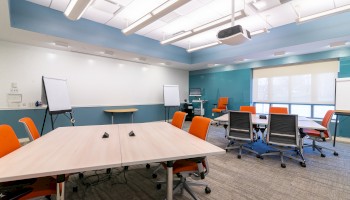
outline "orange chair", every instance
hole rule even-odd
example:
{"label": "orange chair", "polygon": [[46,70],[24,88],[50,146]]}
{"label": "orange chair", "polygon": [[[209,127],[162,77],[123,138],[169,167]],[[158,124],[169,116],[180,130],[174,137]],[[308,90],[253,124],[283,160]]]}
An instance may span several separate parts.
{"label": "orange chair", "polygon": [[[176,111],[173,116],[172,122],[171,124],[176,127],[180,129],[182,129],[187,113],[179,111]],[[162,166],[160,163],[159,166],[153,171],[152,176],[153,178],[157,178],[157,173],[162,167]],[[150,168],[150,165],[148,164],[147,163],[146,168]]]}
{"label": "orange chair", "polygon": [[333,115],[334,114],[334,110],[328,110],[325,115],[322,121],[322,126],[327,127],[327,130],[322,133],[322,132],[316,130],[304,129],[303,128],[303,133],[307,134],[310,140],[311,139],[312,140],[312,144],[304,144],[304,147],[312,147],[314,151],[315,149],[317,150],[321,153],[321,157],[325,157],[325,155],[322,150],[323,149],[329,150],[332,151],[335,156],[338,156],[338,153],[333,149],[321,146],[315,143],[318,142],[325,142],[327,138],[331,140],[332,138],[331,134],[329,130],[329,126]]}
{"label": "orange chair", "polygon": [[289,108],[283,107],[270,107],[269,110],[269,114],[289,114],[288,109]]}
{"label": "orange chair", "polygon": [[39,138],[40,136],[40,135],[36,127],[36,126],[31,118],[27,117],[23,117],[25,118],[22,118],[18,121],[21,122],[24,126],[30,140],[31,141],[33,141]]}
{"label": "orange chair", "polygon": [[179,111],[176,111],[173,116],[172,122],[171,124],[176,127],[182,129],[187,113]]}
{"label": "orange chair", "polygon": [[[56,194],[56,180],[51,177],[43,177],[39,178],[15,181],[0,183],[0,186],[2,190],[1,193],[6,195],[6,198],[13,199],[11,198],[18,199],[29,199],[42,196],[48,196]],[[0,160],[4,156],[14,151],[19,148],[20,148],[20,144],[16,135],[12,128],[8,125],[0,125]]]}
{"label": "orange chair", "polygon": [[215,105],[215,108],[212,109],[212,113],[221,113],[222,111],[226,111],[227,109],[228,101],[228,97],[220,97],[217,104],[213,104]]}
{"label": "orange chair", "polygon": [[[195,180],[203,179],[209,172],[209,166],[207,158],[199,158],[197,159],[191,159],[179,160],[174,162],[173,169],[173,175],[177,174],[180,179],[175,181],[174,184],[175,186],[173,190],[174,193],[180,190],[184,189],[195,199],[197,199],[195,195],[192,191],[189,186],[191,185],[198,186],[205,186],[205,191],[208,195],[211,191],[211,190],[206,183],[194,182],[189,182],[186,178],[190,177]],[[208,131],[209,129],[211,120],[208,118],[197,116],[193,118],[192,123],[189,130],[189,133],[203,140],[206,140]],[[161,189],[161,184],[165,184],[165,181],[159,181],[156,188]],[[167,164],[162,163],[165,169]]]}
{"label": "orange chair", "polygon": [[250,112],[252,114],[256,114],[256,108],[253,106],[240,106],[240,111],[246,112]]}

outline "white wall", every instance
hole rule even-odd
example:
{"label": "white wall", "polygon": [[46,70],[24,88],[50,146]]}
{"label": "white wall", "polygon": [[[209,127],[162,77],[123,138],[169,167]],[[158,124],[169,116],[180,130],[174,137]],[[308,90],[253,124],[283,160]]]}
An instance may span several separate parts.
{"label": "white wall", "polygon": [[36,101],[41,99],[41,86],[42,76],[62,78],[67,79],[72,106],[107,106],[130,105],[163,104],[163,85],[179,85],[181,102],[188,97],[189,79],[189,72],[187,71],[149,65],[95,56],[31,46],[0,41],[0,107],[5,108],[8,106],[7,99],[7,93],[9,93],[11,88],[11,83],[17,83],[19,92],[23,95],[23,102],[27,107]]}

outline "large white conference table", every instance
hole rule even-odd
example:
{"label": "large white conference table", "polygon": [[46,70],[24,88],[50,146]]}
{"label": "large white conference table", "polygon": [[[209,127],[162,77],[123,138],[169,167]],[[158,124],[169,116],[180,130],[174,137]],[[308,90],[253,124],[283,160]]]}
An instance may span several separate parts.
{"label": "large white conference table", "polygon": [[[311,119],[301,116],[299,116],[298,119],[298,128],[301,129],[312,129],[317,130],[322,132],[326,130],[327,130],[327,128],[314,121]],[[259,116],[261,115],[257,114],[252,114],[252,124],[267,126],[268,125],[268,115],[266,115],[267,117],[266,119],[260,119]],[[228,123],[229,113],[227,113],[223,115],[214,119],[214,120],[219,122],[220,123],[225,124],[227,125]]]}
{"label": "large white conference table", "polygon": [[[192,135],[165,122],[153,122],[149,123],[89,126],[62,127],[56,129],[34,141],[5,156],[0,159],[0,182],[1,182],[57,175],[57,189],[61,183],[64,187],[64,175],[92,170],[96,170],[140,164],[156,162],[167,162],[167,199],[172,200],[173,178],[173,162],[177,160],[197,157],[201,157],[226,153],[223,149],[211,144]],[[57,199],[64,199],[64,189],[61,193],[57,190]],[[109,138],[101,138],[106,131],[109,135]],[[136,136],[129,136],[130,131],[134,132]]]}

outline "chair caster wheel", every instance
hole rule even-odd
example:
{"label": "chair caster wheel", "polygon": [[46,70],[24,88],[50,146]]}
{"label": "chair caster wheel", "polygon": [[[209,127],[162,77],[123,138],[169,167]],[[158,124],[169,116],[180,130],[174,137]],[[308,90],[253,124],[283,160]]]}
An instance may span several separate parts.
{"label": "chair caster wheel", "polygon": [[282,163],[281,166],[282,168],[286,168],[286,164]]}
{"label": "chair caster wheel", "polygon": [[150,169],[150,164],[146,164],[146,168],[149,169]]}
{"label": "chair caster wheel", "polygon": [[211,193],[211,189],[207,186],[205,189],[205,193],[207,194]]}
{"label": "chair caster wheel", "polygon": [[161,184],[157,184],[156,186],[157,190],[160,190],[161,188]]}
{"label": "chair caster wheel", "polygon": [[152,174],[152,178],[155,178],[153,179],[157,178],[157,174]]}
{"label": "chair caster wheel", "polygon": [[76,186],[74,187],[73,188],[73,192],[78,192],[78,187]]}
{"label": "chair caster wheel", "polygon": [[256,155],[257,158],[262,159],[262,156],[258,155]]}
{"label": "chair caster wheel", "polygon": [[83,173],[79,173],[79,179],[83,179],[84,178],[84,174]]}
{"label": "chair caster wheel", "polygon": [[335,155],[333,156],[337,156],[340,155],[336,152],[332,153]]}
{"label": "chair caster wheel", "polygon": [[326,157],[325,154],[321,154],[321,157]]}
{"label": "chair caster wheel", "polygon": [[128,170],[128,166],[124,166],[124,170],[127,171]]}
{"label": "chair caster wheel", "polygon": [[306,167],[306,166],[305,162],[300,162],[301,167]]}
{"label": "chair caster wheel", "polygon": [[109,169],[106,169],[106,173],[109,174],[111,173],[111,168],[107,168]]}
{"label": "chair caster wheel", "polygon": [[49,195],[48,195],[44,197],[46,198],[44,199],[51,200],[51,196]]}
{"label": "chair caster wheel", "polygon": [[238,155],[237,158],[240,159],[241,159],[241,155]]}

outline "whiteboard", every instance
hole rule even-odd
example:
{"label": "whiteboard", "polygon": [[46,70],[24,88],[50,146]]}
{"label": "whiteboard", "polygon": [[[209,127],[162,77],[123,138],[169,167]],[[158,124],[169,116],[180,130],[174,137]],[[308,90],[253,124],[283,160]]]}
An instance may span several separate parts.
{"label": "whiteboard", "polygon": [[335,103],[336,110],[350,110],[350,78],[337,78],[336,81],[336,105]]}
{"label": "whiteboard", "polygon": [[[46,95],[42,96],[46,96],[46,100],[49,110],[50,113],[56,114],[73,111],[72,110],[68,90],[67,81],[63,79],[51,78],[42,76],[43,81],[44,91]],[[45,100],[42,101],[45,102]]]}
{"label": "whiteboard", "polygon": [[164,90],[163,88],[164,94],[164,106],[180,106],[180,102],[179,87],[178,85],[164,85]]}

